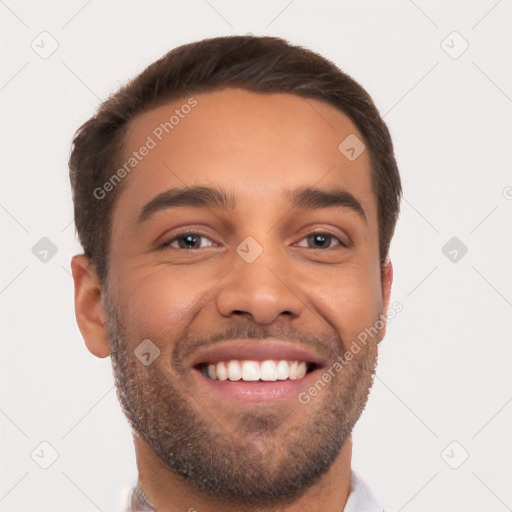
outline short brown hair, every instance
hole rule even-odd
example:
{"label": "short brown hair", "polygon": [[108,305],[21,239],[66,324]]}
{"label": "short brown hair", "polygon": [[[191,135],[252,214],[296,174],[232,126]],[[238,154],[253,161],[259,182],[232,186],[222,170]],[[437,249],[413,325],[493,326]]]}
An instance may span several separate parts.
{"label": "short brown hair", "polygon": [[344,112],[356,126],[364,138],[369,151],[372,167],[372,185],[378,201],[379,251],[381,265],[386,260],[398,215],[401,195],[401,183],[389,131],[368,93],[354,80],[339,69],[335,64],[314,52],[276,37],[228,36],[207,39],[177,47],[152,64],[100,105],[95,115],[81,126],[75,134],[69,160],[69,169],[73,196],[75,225],[82,247],[95,266],[102,283],[106,284],[113,209],[118,195],[122,189],[122,182],[99,201],[93,191],[105,184],[120,164],[126,132],[130,123],[136,116],[164,103],[178,100],[188,95],[235,87],[258,93],[288,93],[325,102]]}

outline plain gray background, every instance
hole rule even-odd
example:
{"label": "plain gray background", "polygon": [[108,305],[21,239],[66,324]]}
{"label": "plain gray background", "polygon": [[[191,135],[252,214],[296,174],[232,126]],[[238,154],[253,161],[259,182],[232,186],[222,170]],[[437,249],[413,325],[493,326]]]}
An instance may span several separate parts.
{"label": "plain gray background", "polygon": [[137,479],[130,431],[115,397],[109,359],[98,360],[86,350],[75,322],[70,258],[81,250],[75,239],[67,163],[72,133],[92,114],[101,100],[174,46],[211,36],[252,33],[280,36],[324,54],[361,83],[373,97],[392,133],[404,186],[402,212],[391,252],[395,273],[392,301],[400,301],[404,309],[391,323],[380,351],[378,375],[366,410],[355,428],[353,467],[364,478],[387,511],[512,511],[512,384],[512,269],[512,188],[510,134],[512,117],[511,2],[506,0],[439,1],[246,1],[198,0],[187,2],[84,1],[0,1],[3,73],[0,79],[2,179],[0,219],[4,234],[0,297],[4,330],[1,344],[0,439],[0,511],[122,511],[128,491]]}

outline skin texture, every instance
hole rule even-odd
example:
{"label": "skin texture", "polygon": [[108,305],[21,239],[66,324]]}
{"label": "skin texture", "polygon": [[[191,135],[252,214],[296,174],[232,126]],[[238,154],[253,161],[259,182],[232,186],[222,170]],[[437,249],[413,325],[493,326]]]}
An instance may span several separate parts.
{"label": "skin texture", "polygon": [[[99,357],[111,356],[119,399],[133,428],[140,487],[159,512],[194,509],[206,512],[218,510],[340,512],[350,492],[351,432],[366,403],[375,371],[378,344],[385,334],[385,326],[355,354],[320,393],[306,405],[294,398],[266,404],[240,403],[225,399],[212,401],[189,363],[196,350],[216,341],[278,338],[309,347],[330,366],[351,347],[358,335],[377,321],[388,309],[392,279],[392,264],[379,265],[377,204],[370,178],[370,159],[366,150],[352,163],[337,148],[350,133],[362,137],[347,116],[328,104],[285,94],[262,95],[234,88],[195,96],[198,105],[173,128],[126,178],[114,210],[108,288],[102,288],[92,264],[83,254],[72,259],[77,322],[89,351]],[[237,200],[234,209],[182,206],[157,212],[144,223],[136,223],[144,205],[161,192],[186,185],[221,186]],[[283,191],[301,186],[325,189],[336,187],[350,192],[362,205],[366,219],[346,206],[304,210],[292,207]],[[126,140],[127,155],[142,145],[157,126],[185,101],[177,101],[142,114],[131,124]],[[149,339],[160,349],[160,356],[146,367],[133,353],[143,339]],[[248,264],[235,250],[250,235],[264,250],[254,262]],[[331,236],[323,246],[312,237],[314,230]],[[202,235],[186,245],[186,228]],[[157,249],[159,244],[170,241],[172,245]]]}

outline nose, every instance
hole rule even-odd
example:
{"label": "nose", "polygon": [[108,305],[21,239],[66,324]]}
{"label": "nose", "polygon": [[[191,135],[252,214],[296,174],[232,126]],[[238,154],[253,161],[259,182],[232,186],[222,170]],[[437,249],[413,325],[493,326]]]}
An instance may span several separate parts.
{"label": "nose", "polygon": [[300,286],[300,281],[293,271],[292,267],[286,262],[284,254],[279,256],[270,254],[270,251],[265,251],[254,261],[250,263],[235,253],[234,262],[232,269],[222,281],[222,285],[217,295],[217,309],[221,315],[228,318],[237,315],[250,316],[254,322],[265,325],[270,324],[282,315],[292,318],[299,317],[306,306],[306,296]]}

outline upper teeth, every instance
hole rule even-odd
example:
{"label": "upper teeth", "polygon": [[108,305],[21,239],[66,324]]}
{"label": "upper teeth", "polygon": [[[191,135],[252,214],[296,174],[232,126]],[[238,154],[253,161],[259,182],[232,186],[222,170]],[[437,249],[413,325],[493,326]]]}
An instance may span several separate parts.
{"label": "upper teeth", "polygon": [[269,360],[261,361],[256,361],[246,360],[242,361],[236,360],[225,361],[207,365],[207,373],[210,378],[223,381],[228,379],[231,381],[236,381],[240,380],[247,381],[272,381],[289,379],[293,380],[302,378],[306,373],[306,362],[280,360],[280,361]]}

